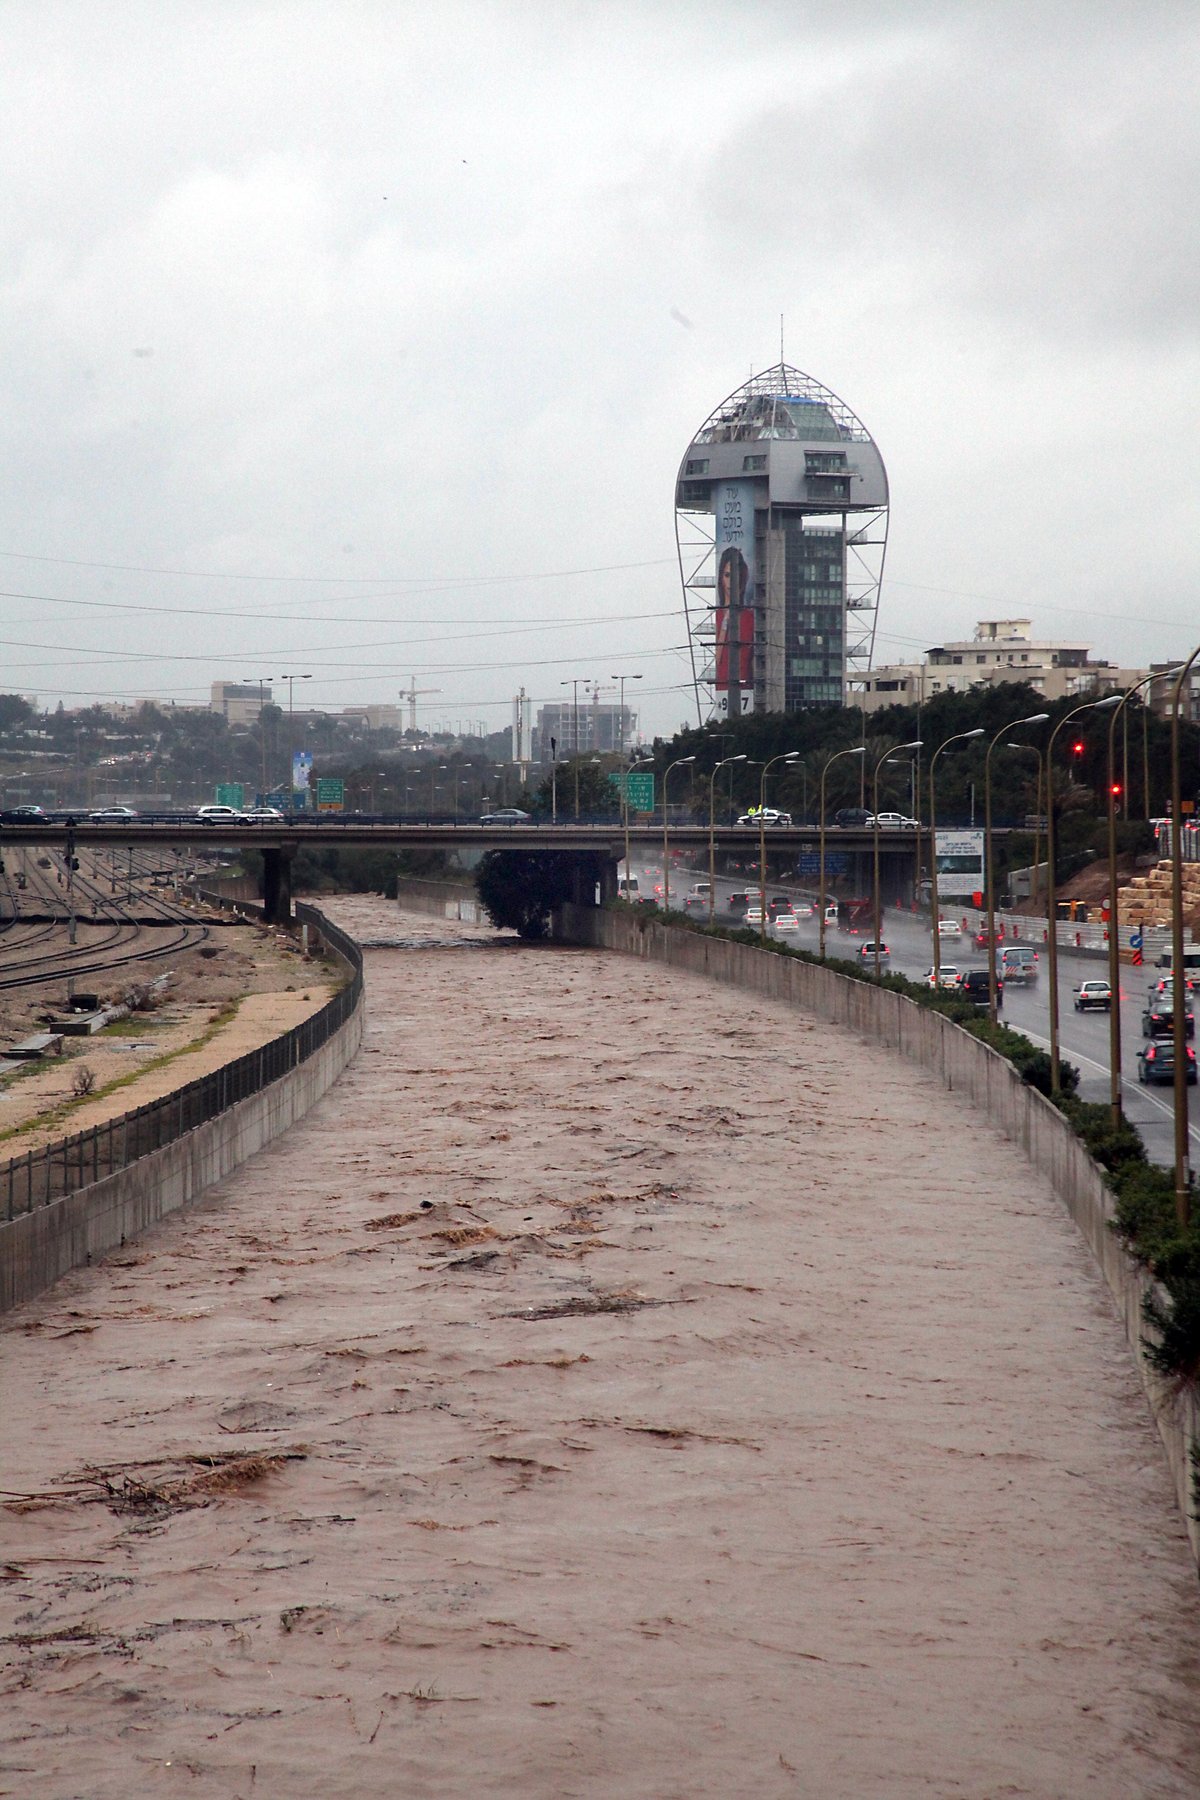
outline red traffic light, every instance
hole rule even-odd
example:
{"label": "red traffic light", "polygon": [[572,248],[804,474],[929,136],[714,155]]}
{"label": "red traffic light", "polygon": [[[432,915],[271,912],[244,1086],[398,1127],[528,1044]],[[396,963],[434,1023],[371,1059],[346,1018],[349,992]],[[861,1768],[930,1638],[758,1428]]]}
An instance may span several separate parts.
{"label": "red traffic light", "polygon": [[1072,746],[1072,752],[1077,757],[1082,757],[1085,747],[1083,741],[1075,741]]}
{"label": "red traffic light", "polygon": [[1110,790],[1113,795],[1119,797],[1122,791],[1121,783],[1113,783]]}

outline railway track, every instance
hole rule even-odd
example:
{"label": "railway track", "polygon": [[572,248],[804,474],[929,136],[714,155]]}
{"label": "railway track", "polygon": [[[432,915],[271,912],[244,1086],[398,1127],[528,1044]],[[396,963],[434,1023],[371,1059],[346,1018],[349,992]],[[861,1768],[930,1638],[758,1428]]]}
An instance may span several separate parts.
{"label": "railway track", "polygon": [[[210,935],[209,927],[165,895],[151,877],[162,874],[155,852],[129,854],[118,868],[118,851],[84,849],[76,856],[80,867],[68,871],[63,852],[42,850],[22,858],[19,881],[7,865],[0,886],[0,901],[8,914],[0,922],[0,992],[116,972],[197,947]],[[24,921],[23,911],[49,915]]]}

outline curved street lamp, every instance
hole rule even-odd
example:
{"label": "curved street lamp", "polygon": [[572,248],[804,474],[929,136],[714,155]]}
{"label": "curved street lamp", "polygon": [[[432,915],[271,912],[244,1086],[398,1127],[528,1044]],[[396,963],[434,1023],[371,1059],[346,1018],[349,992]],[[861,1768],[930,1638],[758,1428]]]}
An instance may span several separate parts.
{"label": "curved street lamp", "polygon": [[[1127,702],[1142,688],[1178,673],[1178,665],[1165,671],[1152,672],[1133,683],[1124,691],[1110,716],[1108,744],[1107,842],[1109,890],[1108,967],[1111,996],[1110,1009],[1110,1109],[1114,1126],[1120,1123],[1122,1112],[1121,1094],[1122,1080],[1122,1038],[1119,1000],[1120,984],[1116,826],[1117,788],[1115,773],[1115,735],[1117,719],[1124,715]],[[1128,794],[1125,789],[1126,817]]]}
{"label": "curved street lamp", "polygon": [[769,758],[763,765],[760,782],[759,837],[760,867],[760,936],[765,943],[766,937],[766,841],[764,817],[767,773],[774,763],[781,762],[786,764],[793,763],[800,757],[800,752],[794,751]]}
{"label": "curved street lamp", "polygon": [[715,779],[718,772],[727,765],[749,761],[748,756],[744,753],[723,759],[716,764],[710,776],[709,835],[709,923],[712,924],[715,916]]}
{"label": "curved street lamp", "polygon": [[1185,988],[1183,958],[1182,836],[1182,797],[1180,767],[1179,707],[1184,684],[1200,653],[1199,644],[1179,670],[1172,693],[1171,751],[1172,930],[1175,1194],[1177,1217],[1182,1230],[1189,1224],[1190,1202],[1189,1130],[1185,1022]]}
{"label": "curved street lamp", "polygon": [[944,751],[956,743],[969,741],[985,735],[984,728],[980,727],[969,731],[954,734],[940,744],[931,757],[929,769],[931,883],[931,915],[933,946],[933,986],[935,992],[940,992],[940,921],[937,876],[936,812],[935,772],[937,760]]}
{"label": "curved street lamp", "polygon": [[994,1025],[997,1021],[998,997],[995,945],[995,897],[991,789],[991,760],[994,750],[1008,732],[1025,726],[1047,722],[1050,715],[1044,711],[1033,715],[1026,716],[1003,727],[990,739],[985,757],[984,785],[985,803],[985,881],[987,944],[989,983],[989,1018]]}
{"label": "curved street lamp", "polygon": [[819,956],[824,959],[826,951],[826,778],[830,767],[840,758],[846,756],[865,756],[865,745],[860,744],[836,752],[825,763],[821,771],[819,795]]}
{"label": "curved street lamp", "polygon": [[664,912],[670,913],[670,870],[668,828],[668,786],[669,776],[675,767],[696,762],[695,754],[679,758],[668,765],[663,777],[662,795],[663,805],[663,890]]}
{"label": "curved street lamp", "polygon": [[879,812],[879,772],[884,765],[898,757],[899,751],[918,750],[922,747],[922,740],[913,740],[907,743],[895,746],[878,759],[875,765],[872,784],[873,802],[873,910],[874,932],[874,976],[878,981],[880,970],[881,911],[880,888],[880,842],[878,816]]}
{"label": "curved street lamp", "polygon": [[1106,710],[1120,704],[1121,695],[1112,694],[1099,699],[1083,703],[1064,716],[1051,731],[1046,753],[1048,938],[1047,943],[1050,988],[1049,997],[1049,1017],[1052,1096],[1060,1092],[1059,1047],[1059,1005],[1057,975],[1057,909],[1055,872],[1057,837],[1055,826],[1053,781],[1053,749],[1058,734],[1070,720],[1089,710]]}

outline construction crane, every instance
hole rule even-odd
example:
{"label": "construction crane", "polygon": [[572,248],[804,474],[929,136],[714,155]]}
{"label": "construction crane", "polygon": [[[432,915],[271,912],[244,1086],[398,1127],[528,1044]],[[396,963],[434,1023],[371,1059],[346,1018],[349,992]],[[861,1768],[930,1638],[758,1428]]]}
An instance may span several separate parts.
{"label": "construction crane", "polygon": [[399,691],[399,697],[401,701],[407,701],[409,705],[409,730],[415,734],[417,727],[417,702],[419,697],[443,692],[439,689],[416,689],[414,676],[410,677],[410,688]]}

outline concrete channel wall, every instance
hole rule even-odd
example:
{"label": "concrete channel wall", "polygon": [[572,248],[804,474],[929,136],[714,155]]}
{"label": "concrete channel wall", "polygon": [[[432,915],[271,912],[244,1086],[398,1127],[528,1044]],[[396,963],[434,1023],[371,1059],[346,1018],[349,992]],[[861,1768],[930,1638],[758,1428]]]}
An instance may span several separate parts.
{"label": "concrete channel wall", "polygon": [[555,917],[556,938],[634,955],[789,1004],[895,1051],[931,1071],[947,1089],[966,1095],[1006,1137],[1020,1145],[1037,1171],[1048,1180],[1092,1249],[1120,1314],[1163,1443],[1194,1556],[1200,1564],[1200,1523],[1194,1515],[1190,1450],[1200,1439],[1200,1411],[1194,1391],[1173,1392],[1157,1375],[1144,1354],[1142,1301],[1155,1284],[1125,1251],[1110,1228],[1114,1199],[1101,1171],[1056,1107],[1024,1082],[1007,1060],[951,1021],[903,995],[798,959],[663,924],[628,912],[565,905]]}
{"label": "concrete channel wall", "polygon": [[0,1312],[36,1296],[73,1268],[90,1264],[198,1197],[303,1118],[333,1084],[355,1055],[363,1039],[364,1007],[361,999],[347,1020],[317,1050],[278,1079],[170,1143],[106,1177],[0,1225]]}
{"label": "concrete channel wall", "polygon": [[398,904],[401,908],[427,916],[457,919],[473,923],[478,922],[483,915],[477,897],[474,883],[470,881],[456,882],[404,876],[398,880]]}

